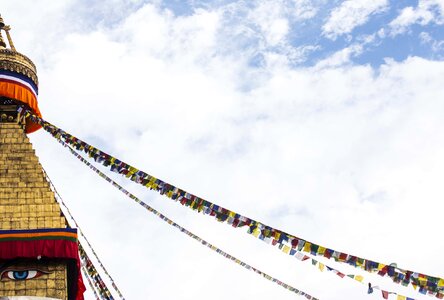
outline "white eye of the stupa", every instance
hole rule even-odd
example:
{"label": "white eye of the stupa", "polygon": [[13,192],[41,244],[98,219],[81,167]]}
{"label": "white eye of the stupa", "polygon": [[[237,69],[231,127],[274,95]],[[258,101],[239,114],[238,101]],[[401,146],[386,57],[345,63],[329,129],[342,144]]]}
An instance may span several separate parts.
{"label": "white eye of the stupa", "polygon": [[41,276],[43,273],[37,270],[10,270],[5,272],[1,275],[1,279],[21,280],[25,280],[35,278]]}

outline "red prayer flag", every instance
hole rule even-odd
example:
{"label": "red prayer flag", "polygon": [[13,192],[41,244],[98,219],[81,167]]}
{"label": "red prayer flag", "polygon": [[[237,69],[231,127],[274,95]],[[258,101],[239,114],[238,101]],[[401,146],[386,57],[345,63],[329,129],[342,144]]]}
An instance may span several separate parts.
{"label": "red prayer flag", "polygon": [[389,293],[386,291],[382,290],[382,296],[384,299],[388,299],[388,297]]}

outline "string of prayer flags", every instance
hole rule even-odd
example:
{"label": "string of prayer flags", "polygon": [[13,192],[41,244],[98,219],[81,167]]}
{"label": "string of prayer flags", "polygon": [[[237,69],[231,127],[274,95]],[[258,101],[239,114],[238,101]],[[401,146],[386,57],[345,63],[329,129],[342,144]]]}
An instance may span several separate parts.
{"label": "string of prayer flags", "polygon": [[322,256],[335,261],[353,266],[371,273],[376,273],[381,276],[391,278],[393,282],[407,286],[419,287],[420,294],[425,292],[440,299],[444,297],[444,279],[408,270],[359,257],[319,245],[264,224],[201,198],[172,185],[144,172],[88,144],[26,110],[19,108],[19,113],[23,114],[33,122],[39,124],[57,140],[63,141],[78,151],[83,151],[96,162],[106,166],[112,171],[122,175],[129,179],[161,194],[193,210],[213,217],[220,222],[224,222],[236,228],[248,226],[247,232],[255,237],[264,241],[271,241],[271,245],[286,245],[295,250],[318,256]]}
{"label": "string of prayer flags", "polygon": [[[78,232],[83,239],[95,258],[101,268],[110,281],[111,285],[122,300],[126,300],[117,286],[114,280],[109,273],[98,256],[96,252],[84,234],[76,220],[58,192],[53,183],[44,169],[43,168],[43,173],[50,185],[56,197],[57,202],[62,206],[63,206],[66,211],[68,215],[74,223],[75,227],[76,227]],[[83,271],[86,272],[86,270]]]}
{"label": "string of prayer flags", "polygon": [[381,291],[381,295],[383,299],[388,299],[389,297],[389,295],[395,295],[397,296],[397,300],[414,300],[416,299],[412,298],[397,294],[397,293],[384,290],[383,290],[378,286],[372,286],[370,282],[368,284],[368,294],[372,294],[374,291],[375,290],[379,290]]}
{"label": "string of prayer flags", "polygon": [[[279,245],[280,250],[289,255],[293,255],[297,259],[301,261],[305,261],[310,260],[312,265],[317,267],[322,273],[326,268],[326,270],[335,274],[339,277],[343,278],[347,277],[353,279],[359,283],[364,284],[364,278],[362,275],[358,275],[350,274],[346,275],[338,270],[332,267],[322,263],[315,259],[311,257],[293,249],[292,248],[289,252],[286,246]],[[388,292],[384,291],[382,294],[383,299],[386,293],[396,295],[400,297],[405,297],[402,299],[406,299],[415,300],[412,298],[410,298],[400,295],[395,292]],[[381,289],[377,286],[373,288],[370,282],[368,284],[368,294],[373,293],[373,289]]]}
{"label": "string of prayer flags", "polygon": [[86,270],[85,266],[82,265],[82,272],[85,278],[86,278],[91,290],[93,291],[94,295],[96,300],[101,300],[98,295],[98,291],[97,293],[95,286],[93,285],[91,280]]}
{"label": "string of prayer flags", "polygon": [[[335,274],[339,277],[341,278],[345,278],[347,277],[352,279],[360,283],[361,284],[365,284],[363,275],[357,275],[351,274],[345,275],[345,274],[330,266],[324,264],[320,262],[315,259],[308,256],[302,253],[299,252],[294,255],[297,259],[301,261],[305,261],[310,260],[313,266],[317,266],[320,271],[323,272],[326,268],[326,270]],[[376,289],[380,290],[379,286],[372,286],[370,282],[368,284],[368,289],[367,293],[369,294],[373,293],[374,289]],[[386,293],[391,294],[398,295],[396,296],[405,297],[401,299],[407,299],[414,300],[413,298],[409,298],[398,294],[395,292],[389,292],[384,290],[384,291],[385,292],[380,295],[384,298],[384,297]]]}
{"label": "string of prayer flags", "polygon": [[79,244],[79,254],[82,261],[83,265],[86,270],[88,276],[92,282],[95,288],[95,289],[92,290],[96,290],[100,296],[101,299],[108,300],[114,300],[114,299],[111,293],[101,278],[101,277],[94,266],[92,262],[87,255],[80,243]]}
{"label": "string of prayer flags", "polygon": [[[338,277],[343,278],[347,277],[353,279],[361,284],[364,284],[364,278],[362,275],[358,275],[350,274],[346,275],[338,270],[332,267],[322,263],[315,259],[311,257],[300,252],[291,253],[287,253],[284,248],[285,248],[285,246],[283,247],[278,247],[285,253],[292,255],[296,258],[301,261],[311,261],[311,264],[316,267],[323,273],[325,269],[326,270],[333,273],[337,275]],[[372,287],[371,283],[368,283],[368,294],[373,293],[373,288],[378,289],[380,288],[378,286]],[[404,297],[405,300],[407,297],[398,294],[394,292],[387,292],[390,294],[394,294],[403,297]],[[381,295],[384,297],[385,293]],[[413,300],[415,299],[409,298],[407,298]],[[290,250],[293,251],[295,250]]]}
{"label": "string of prayer flags", "polygon": [[[312,300],[318,300],[317,298],[275,278],[260,270],[246,263],[222,250],[203,239],[176,223],[147,204],[125,189],[102,172],[93,166],[80,155],[62,141],[60,141],[64,146],[68,148],[73,155],[84,163],[101,177],[107,181],[137,203],[161,219],[190,237],[222,256],[249,270],[254,272],[264,278],[275,283],[284,288],[298,295],[303,296],[307,299]],[[87,261],[89,260],[82,248],[83,253],[85,256]],[[98,272],[91,272],[94,275]],[[101,282],[98,278],[97,282]]]}
{"label": "string of prayer flags", "polygon": [[[65,147],[69,148],[72,154],[82,161],[100,176],[109,182],[125,194],[136,201],[136,202],[141,201],[137,198],[104,174],[98,170],[72,149],[61,141],[60,141]],[[283,252],[289,255],[294,255],[298,260],[302,261],[306,261],[310,259],[310,257],[285,245],[280,244],[279,247]],[[326,266],[328,271],[330,271],[334,273],[341,278],[345,278],[345,274],[312,258],[311,257],[311,262],[313,266],[318,266],[319,270],[323,272]],[[362,275],[356,275],[350,274],[346,276],[350,278],[362,283],[364,279]],[[382,296],[384,297],[386,293],[398,295],[402,299],[407,299],[414,300],[413,298],[409,298],[398,294],[394,292],[389,292],[383,291]],[[221,250],[218,252],[218,249],[211,247],[211,244],[204,241],[200,241],[203,245],[207,244],[214,250],[220,254],[224,251]],[[373,293],[373,289],[369,282],[369,293]],[[269,276],[265,275],[263,276],[272,281],[274,280]],[[174,226],[172,221],[170,222],[166,220],[169,224]],[[181,229],[181,231],[186,233],[187,229]],[[188,234],[188,235],[194,238],[192,233]],[[238,259],[236,262],[242,264]],[[258,270],[256,269],[253,271],[258,272]],[[374,288],[379,289],[379,286]],[[146,207],[143,203],[142,206]]]}

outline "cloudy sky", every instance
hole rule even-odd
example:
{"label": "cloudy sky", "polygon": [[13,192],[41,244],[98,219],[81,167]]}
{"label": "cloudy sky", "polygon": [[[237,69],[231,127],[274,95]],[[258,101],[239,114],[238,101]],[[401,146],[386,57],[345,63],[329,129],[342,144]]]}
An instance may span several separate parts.
{"label": "cloudy sky", "polygon": [[[399,1],[255,0],[246,1],[156,0],[82,0],[1,0],[1,15],[13,28],[12,35],[17,49],[31,58],[37,65],[40,83],[39,104],[45,119],[109,153],[155,176],[218,204],[298,236],[334,249],[443,278],[444,263],[440,253],[444,252],[443,224],[444,128],[444,0]],[[44,131],[29,135],[42,164],[127,299],[295,299],[294,294],[222,258],[147,212],[82,165]],[[321,272],[308,262],[301,262],[246,234],[244,229],[236,229],[194,212],[117,176],[112,177],[149,204],[208,241],[260,269],[321,299],[382,299],[379,293],[367,295],[366,286],[348,278],[342,279],[330,272]],[[365,279],[386,289],[419,299],[431,299],[414,291],[366,273]],[[327,262],[345,273],[361,274],[357,270]]]}

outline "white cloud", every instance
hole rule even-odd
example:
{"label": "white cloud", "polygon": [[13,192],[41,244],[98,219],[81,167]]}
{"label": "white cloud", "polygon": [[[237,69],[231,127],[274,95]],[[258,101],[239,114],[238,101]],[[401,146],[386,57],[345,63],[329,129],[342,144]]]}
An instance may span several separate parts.
{"label": "white cloud", "polygon": [[342,65],[351,63],[351,58],[355,56],[357,56],[361,54],[363,50],[363,46],[360,44],[354,44],[350,46],[345,48],[338,51],[326,58],[318,62],[316,65],[317,68],[332,67],[342,66]]}
{"label": "white cloud", "polygon": [[265,43],[271,46],[276,46],[276,45],[285,41],[287,35],[289,31],[289,21],[286,16],[284,10],[284,4],[279,2],[275,3],[275,1],[263,1],[258,4],[249,14],[249,19],[260,28],[260,32],[263,34]]}
{"label": "white cloud", "polygon": [[294,12],[293,17],[294,18],[298,20],[303,20],[310,19],[314,17],[315,17],[319,10],[319,7],[315,5],[316,1],[308,0],[293,0],[293,5],[295,6],[290,6],[289,13]]}
{"label": "white cloud", "polygon": [[222,17],[221,22],[220,30],[218,34],[219,38],[225,42],[220,50],[226,52],[225,54],[242,51],[243,59],[249,59],[259,65],[268,63],[276,58],[297,63],[303,62],[310,51],[317,49],[317,45],[305,44],[296,44],[290,39],[294,33],[294,29],[300,24],[314,17],[318,11],[319,1],[308,1],[280,0],[276,1],[264,0],[246,2],[242,1],[234,2],[218,7],[217,10]]}
{"label": "white cloud", "polygon": [[380,39],[382,39],[386,37],[386,30],[383,28],[382,28],[378,30],[377,35]]}
{"label": "white cloud", "polygon": [[376,33],[368,35],[360,35],[355,38],[356,42],[344,48],[333,53],[319,61],[315,64],[314,68],[337,67],[345,65],[349,65],[353,63],[353,58],[361,55],[365,51],[365,47],[368,45],[374,46],[378,44],[382,34]]}
{"label": "white cloud", "polygon": [[391,35],[401,34],[407,31],[411,25],[416,24],[423,26],[433,22],[439,25],[444,24],[444,1],[440,0],[419,0],[417,7],[408,6],[403,9],[400,13],[394,20],[390,22],[389,26],[391,27]]}
{"label": "white cloud", "polygon": [[419,36],[423,44],[430,45],[433,52],[438,53],[443,50],[444,50],[444,40],[437,40],[432,37],[429,33],[425,32],[421,32]]}
{"label": "white cloud", "polygon": [[421,40],[421,42],[426,44],[431,42],[433,39],[430,35],[429,33],[425,32],[421,32],[419,36]]}
{"label": "white cloud", "polygon": [[388,7],[388,0],[367,1],[363,0],[358,1],[346,0],[339,6],[333,9],[327,21],[322,28],[325,36],[331,39],[336,39],[338,36],[349,33],[356,27],[365,24],[369,19],[372,14],[376,14],[382,12]]}
{"label": "white cloud", "polygon": [[[444,154],[443,123],[444,63],[412,57],[400,62],[388,62],[378,69],[350,64],[350,57],[359,54],[362,46],[352,45],[312,68],[293,68],[283,54],[267,53],[270,62],[261,68],[250,67],[241,44],[221,38],[221,30],[238,30],[225,24],[222,10],[200,10],[188,16],[178,17],[152,3],[126,14],[116,26],[99,26],[90,31],[72,33],[62,19],[56,22],[63,30],[57,36],[55,49],[48,46],[47,57],[37,56],[40,79],[40,105],[44,118],[144,170],[209,200],[300,236],[328,246],[387,263],[395,261],[402,267],[438,275],[443,271],[435,255],[444,251],[444,240],[436,238],[436,231],[422,228],[442,228],[442,213]],[[147,213],[77,162],[45,132],[30,135],[40,159],[127,299],[194,299],[199,298],[226,299],[228,294],[241,298],[270,299],[295,299],[293,294],[218,256]],[[361,299],[381,296],[366,294],[365,286],[319,271],[308,263],[301,263],[235,229],[219,223],[117,177],[131,191],[181,224],[234,255],[322,299]],[[383,279],[364,274],[377,284],[418,299],[429,298]],[[43,36],[48,28],[33,27],[32,22],[21,27],[31,36]],[[31,57],[34,40],[20,39],[15,42]],[[416,237],[433,246],[421,248],[421,254],[410,250]],[[284,29],[266,38],[271,42],[286,38]],[[8,23],[20,24],[23,17],[17,10]],[[238,46],[224,52],[227,42]],[[269,24],[282,17],[277,12]],[[343,268],[351,274],[355,269]],[[57,13],[69,13],[62,8]]]}

